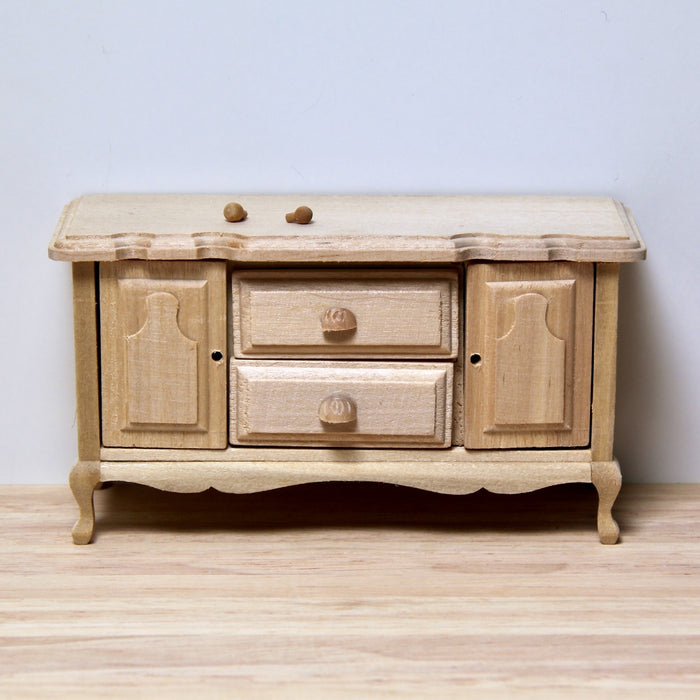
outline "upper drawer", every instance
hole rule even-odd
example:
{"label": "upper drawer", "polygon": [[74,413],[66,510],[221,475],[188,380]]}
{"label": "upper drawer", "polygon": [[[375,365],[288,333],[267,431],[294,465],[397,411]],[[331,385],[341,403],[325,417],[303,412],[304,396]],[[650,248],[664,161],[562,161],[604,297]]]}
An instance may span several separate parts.
{"label": "upper drawer", "polygon": [[357,359],[383,357],[400,358],[456,358],[458,339],[458,280],[456,271],[449,269],[411,270],[345,270],[312,270],[238,271],[233,273],[233,298],[234,352],[237,357],[277,357],[312,356],[316,358],[344,357]]}

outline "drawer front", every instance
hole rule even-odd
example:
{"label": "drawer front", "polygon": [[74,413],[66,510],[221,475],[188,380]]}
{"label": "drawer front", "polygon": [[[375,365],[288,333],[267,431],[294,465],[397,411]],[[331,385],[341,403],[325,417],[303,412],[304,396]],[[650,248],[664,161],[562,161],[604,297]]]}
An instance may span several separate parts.
{"label": "drawer front", "polygon": [[452,384],[452,363],[406,363],[238,361],[231,360],[230,439],[232,444],[347,446],[444,447],[451,444]]}
{"label": "drawer front", "polygon": [[321,358],[345,357],[358,359],[384,357],[397,358],[452,358],[456,356],[458,341],[458,283],[456,271],[446,269],[433,270],[253,271],[233,272],[234,352],[236,357],[257,357],[280,358],[302,356]]}

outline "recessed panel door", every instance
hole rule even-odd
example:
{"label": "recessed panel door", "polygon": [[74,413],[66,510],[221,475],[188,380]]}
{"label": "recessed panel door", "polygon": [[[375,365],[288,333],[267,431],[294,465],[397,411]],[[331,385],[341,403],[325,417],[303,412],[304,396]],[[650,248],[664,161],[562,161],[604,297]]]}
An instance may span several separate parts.
{"label": "recessed panel door", "polygon": [[102,422],[103,444],[107,446],[222,448],[227,445],[226,408],[226,270],[223,262],[159,262],[125,261],[100,264],[101,357],[102,361]]}
{"label": "recessed panel door", "polygon": [[469,265],[467,271],[465,366],[466,446],[470,448],[569,447],[586,446],[589,440],[590,420],[593,292],[594,271],[592,263],[553,262],[549,263],[481,263]]}

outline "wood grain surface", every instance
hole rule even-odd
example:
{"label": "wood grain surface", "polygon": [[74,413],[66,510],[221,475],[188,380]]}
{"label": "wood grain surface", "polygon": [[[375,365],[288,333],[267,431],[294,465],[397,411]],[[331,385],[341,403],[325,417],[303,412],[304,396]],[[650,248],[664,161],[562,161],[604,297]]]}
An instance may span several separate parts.
{"label": "wood grain surface", "polygon": [[[153,262],[130,261],[100,265],[101,395],[103,444],[113,446],[223,448],[227,445],[227,337],[227,313],[226,268],[224,263],[183,261],[173,262],[161,261]],[[218,361],[213,359],[212,352],[217,353]]]}
{"label": "wood grain surface", "polygon": [[[331,263],[336,262],[407,263],[460,262],[470,260],[561,260],[629,262],[645,259],[646,249],[630,213],[619,201],[601,197],[487,196],[340,196],[302,195],[315,214],[309,226],[289,225],[284,217],[303,197],[299,195],[111,195],[87,195],[71,202],[64,210],[49,247],[49,256],[55,260],[82,261],[136,259],[166,260],[215,258],[250,263]],[[223,216],[223,208],[233,197],[249,211],[246,220],[230,224]]]}
{"label": "wood grain surface", "polygon": [[591,361],[593,318],[593,266],[585,263],[552,262],[548,263],[495,264],[487,263],[469,265],[467,270],[465,352],[468,361],[465,365],[466,446],[471,448],[580,447],[588,445],[591,404]]}
{"label": "wood grain surface", "polygon": [[[453,367],[449,362],[419,363],[397,362],[269,361],[232,360],[230,386],[230,439],[232,444],[242,443],[284,445],[346,446],[350,445],[367,446],[377,445],[445,447],[451,445]],[[319,404],[337,391],[342,391],[357,407],[356,419],[348,424],[336,425],[330,431],[328,424],[320,419]]]}
{"label": "wood grain surface", "polygon": [[462,697],[678,697],[697,698],[700,689],[700,485],[624,486],[615,511],[624,535],[620,547],[601,547],[591,529],[598,501],[591,485],[567,485],[516,497],[481,493],[466,497],[445,496],[392,486],[361,484],[320,484],[245,496],[165,493],[144,487],[119,484],[96,493],[99,547],[74,547],[69,534],[76,508],[67,487],[0,487],[0,697],[251,697],[255,698]]}
{"label": "wood grain surface", "polygon": [[[233,335],[235,356],[245,358],[311,356],[315,358],[394,358],[415,357],[447,359],[456,357],[459,343],[459,299],[457,270],[451,269],[396,269],[372,270],[351,268],[343,270],[291,270],[233,271]],[[339,332],[328,332],[323,320],[334,313],[344,322]],[[350,316],[351,321],[344,321],[343,314]]]}

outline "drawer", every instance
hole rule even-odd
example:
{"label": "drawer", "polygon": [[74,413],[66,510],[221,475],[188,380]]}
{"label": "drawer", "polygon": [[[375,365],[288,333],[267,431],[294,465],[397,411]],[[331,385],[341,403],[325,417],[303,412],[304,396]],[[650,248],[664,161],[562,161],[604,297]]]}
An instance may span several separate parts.
{"label": "drawer", "polygon": [[262,271],[238,271],[233,273],[233,305],[234,353],[236,357],[256,357],[281,358],[303,356],[318,358],[346,357],[360,359],[383,358],[456,358],[458,339],[458,280],[456,271],[449,269],[411,270],[349,270],[333,271],[288,270]]}
{"label": "drawer", "polygon": [[231,360],[230,439],[232,444],[345,446],[444,447],[451,444],[452,384],[452,363],[408,363],[240,361]]}

